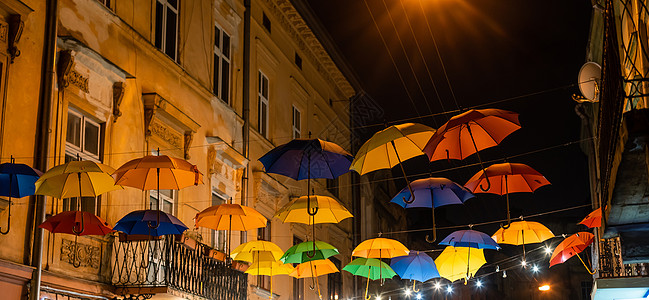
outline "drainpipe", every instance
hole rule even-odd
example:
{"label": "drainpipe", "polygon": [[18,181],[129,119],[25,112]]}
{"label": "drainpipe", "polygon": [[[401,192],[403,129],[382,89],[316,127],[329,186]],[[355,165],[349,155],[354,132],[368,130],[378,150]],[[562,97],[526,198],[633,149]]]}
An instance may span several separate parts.
{"label": "drainpipe", "polygon": [[[243,79],[242,83],[243,87],[242,99],[243,103],[243,147],[242,151],[245,158],[248,159],[248,164],[244,169],[242,179],[241,205],[247,205],[250,162],[249,157],[249,152],[250,112],[250,48],[251,6],[251,0],[244,0],[244,20],[243,39],[244,43],[243,48]],[[242,233],[240,240],[241,244],[247,242],[247,236]]]}
{"label": "drainpipe", "polygon": [[[352,213],[354,216],[352,226],[352,244],[357,246],[360,242],[360,226],[362,218],[361,213],[363,213],[359,210],[360,204],[360,184],[359,175],[353,171],[351,171],[352,199],[351,203],[352,209]],[[350,142],[351,147],[350,148],[351,153],[356,154],[358,150],[356,146],[353,110],[353,102],[359,98],[362,94],[358,93],[351,98],[350,97],[349,106],[349,114]],[[354,277],[353,284],[354,296],[357,296],[356,293],[359,289],[359,282],[355,275]]]}
{"label": "drainpipe", "polygon": [[[41,76],[38,109],[35,155],[34,165],[38,170],[46,171],[48,166],[48,152],[50,132],[51,102],[53,92],[54,64],[56,50],[57,18],[57,0],[48,0],[46,4],[46,15],[44,33],[44,45],[42,61]],[[35,206],[33,218],[34,234],[32,253],[31,265],[37,269],[33,270],[30,294],[30,299],[39,299],[41,282],[43,255],[43,229],[35,227],[45,221],[46,204],[46,200],[44,196],[32,196],[33,201],[29,204]]]}

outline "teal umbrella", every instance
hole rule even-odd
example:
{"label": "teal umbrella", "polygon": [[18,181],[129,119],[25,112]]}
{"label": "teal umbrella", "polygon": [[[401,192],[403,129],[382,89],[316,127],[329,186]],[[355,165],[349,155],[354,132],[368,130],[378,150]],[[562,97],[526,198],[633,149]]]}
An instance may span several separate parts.
{"label": "teal umbrella", "polygon": [[[293,246],[287,250],[284,254],[279,260],[285,263],[302,263],[310,261],[319,260],[325,259],[335,255],[339,254],[339,251],[333,246],[327,243],[320,241],[310,242],[312,241],[308,241]],[[315,255],[313,253],[315,247]]]}

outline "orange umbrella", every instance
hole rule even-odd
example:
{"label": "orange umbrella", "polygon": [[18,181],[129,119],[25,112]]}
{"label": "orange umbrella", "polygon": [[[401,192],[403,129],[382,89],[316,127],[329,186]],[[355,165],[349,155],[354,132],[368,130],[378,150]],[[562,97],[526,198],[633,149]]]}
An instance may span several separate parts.
{"label": "orange umbrella", "polygon": [[602,211],[600,207],[589,214],[580,222],[577,224],[582,224],[588,227],[589,228],[601,227]]}
{"label": "orange umbrella", "polygon": [[592,243],[594,239],[594,235],[588,232],[579,232],[572,235],[562,241],[555,249],[550,259],[550,267],[563,262],[576,255],[589,272],[589,273],[593,274],[595,272],[591,272],[584,262],[578,254],[584,250]]}
{"label": "orange umbrella", "polygon": [[197,185],[202,183],[202,176],[197,167],[185,160],[164,155],[155,156],[151,155],[131,160],[124,164],[112,174],[116,184],[126,186],[137,188],[143,190],[168,189],[181,189],[188,186]]}
{"label": "orange umbrella", "polygon": [[[509,207],[509,193],[533,192],[540,187],[551,184],[542,174],[527,165],[518,163],[502,163],[492,165],[474,175],[464,186],[474,193],[490,193],[500,195],[506,195],[508,225],[504,228],[507,228],[511,223]],[[487,183],[487,188],[483,187],[483,183]]]}

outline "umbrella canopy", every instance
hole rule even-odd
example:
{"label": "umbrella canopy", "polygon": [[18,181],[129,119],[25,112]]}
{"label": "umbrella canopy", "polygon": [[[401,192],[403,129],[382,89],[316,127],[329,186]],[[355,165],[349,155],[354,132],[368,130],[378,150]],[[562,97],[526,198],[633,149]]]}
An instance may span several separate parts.
{"label": "umbrella canopy", "polygon": [[353,256],[368,258],[389,258],[408,255],[410,251],[400,242],[392,239],[382,238],[374,238],[362,242],[353,250],[352,255]]}
{"label": "umbrella canopy", "polygon": [[429,157],[431,161],[450,159],[462,160],[478,151],[498,145],[503,139],[513,132],[521,128],[517,113],[498,109],[482,109],[478,110],[472,109],[453,117],[439,128],[426,144],[423,150]]}
{"label": "umbrella canopy", "polygon": [[[230,257],[234,260],[245,261],[252,262],[259,259],[264,258],[264,260],[271,260],[267,258],[269,253],[273,257],[272,261],[277,261],[285,253],[279,246],[269,241],[257,240],[245,243],[238,246],[230,253]],[[269,252],[267,254],[262,252]]]}
{"label": "umbrella canopy", "polygon": [[230,230],[245,231],[265,227],[267,223],[267,219],[260,213],[253,208],[236,204],[221,204],[206,208],[206,209],[196,214],[195,219],[195,226],[207,228],[215,230]]}
{"label": "umbrella canopy", "polygon": [[601,227],[602,212],[602,208],[598,208],[585,217],[582,221],[578,223],[586,226],[589,228]]}
{"label": "umbrella canopy", "polygon": [[430,256],[423,252],[415,251],[410,251],[409,255],[392,258],[390,265],[393,270],[398,274],[401,279],[409,279],[424,282],[430,279],[440,277],[440,275],[434,261]]}
{"label": "umbrella canopy", "polygon": [[519,221],[515,222],[512,222],[508,229],[500,228],[491,238],[499,244],[504,244],[519,245],[539,243],[554,237],[554,235],[547,227],[540,223],[527,221]]}
{"label": "umbrella canopy", "polygon": [[43,173],[27,165],[13,163],[13,157],[12,162],[0,164],[0,196],[15,198],[21,198],[27,196],[33,195],[35,191],[35,183]]}
{"label": "umbrella canopy", "polygon": [[321,259],[319,260],[314,260],[298,264],[295,268],[289,275],[289,276],[297,278],[307,278],[316,277],[328,274],[339,272],[338,268],[328,259]]}
{"label": "umbrella canopy", "polygon": [[[274,215],[284,223],[289,222],[308,224],[333,223],[337,223],[347,218],[353,217],[353,215],[339,202],[335,199],[327,196],[311,195],[313,196],[303,196],[293,200],[279,210],[279,211]],[[314,215],[308,214],[309,207],[318,209]]]}
{"label": "umbrella canopy", "polygon": [[416,199],[411,203],[406,203],[411,199],[411,194],[407,188],[403,188],[390,202],[395,203],[405,208],[416,208],[420,207],[429,208],[453,204],[462,204],[469,199],[475,197],[469,190],[458,184],[446,178],[436,178],[432,177],[423,179],[416,180],[411,183],[412,188]]}
{"label": "umbrella canopy", "polygon": [[484,250],[480,249],[473,249],[466,247],[459,247],[447,246],[435,260],[435,263],[439,272],[440,276],[449,280],[452,282],[464,278],[472,276],[480,269],[480,267],[486,263],[484,255]]}
{"label": "umbrella canopy", "polygon": [[130,213],[120,219],[115,225],[113,229],[124,233],[128,235],[136,234],[141,235],[158,236],[174,234],[181,234],[189,228],[173,215],[157,210],[138,210]]}
{"label": "umbrella canopy", "polygon": [[[285,263],[301,263],[326,259],[332,256],[339,254],[339,251],[333,246],[327,243],[320,241],[308,241],[293,246],[286,251],[279,260]],[[315,253],[313,252],[315,248]]]}
{"label": "umbrella canopy", "polygon": [[65,233],[79,236],[90,235],[97,235],[102,236],[109,233],[113,230],[108,223],[96,215],[82,211],[65,211],[53,216],[49,218],[37,227],[45,229],[53,233]]}
{"label": "umbrella canopy", "polygon": [[594,234],[587,232],[579,232],[572,235],[563,240],[554,250],[551,256],[550,261],[550,267],[564,262],[573,256],[577,255],[588,247],[592,243],[594,239]]}
{"label": "umbrella canopy", "polygon": [[362,175],[380,169],[389,169],[395,166],[401,162],[417,156],[423,155],[422,149],[435,132],[435,129],[427,126],[415,123],[404,123],[406,124],[394,125],[376,133],[360,147],[350,168],[351,169]]}
{"label": "umbrella canopy", "polygon": [[277,261],[258,261],[260,262],[255,262],[251,264],[245,272],[245,273],[253,275],[261,275],[270,276],[283,275],[287,275],[294,271],[294,267],[290,264],[285,264],[281,262]]}
{"label": "umbrella canopy", "polygon": [[53,167],[41,176],[35,183],[35,194],[49,196],[57,198],[86,197],[95,197],[104,193],[123,188],[117,185],[110,175],[114,169],[106,165],[90,161],[71,161],[67,163]]}
{"label": "umbrella canopy", "polygon": [[336,144],[318,139],[294,139],[288,143],[274,148],[259,159],[264,166],[266,172],[283,175],[298,180],[313,178],[324,178],[333,179],[349,171],[353,156]]}
{"label": "umbrella canopy", "polygon": [[478,231],[472,230],[459,230],[461,231],[456,231],[450,234],[439,243],[441,245],[447,245],[455,247],[467,247],[479,249],[486,249],[497,250],[501,248],[491,237],[484,233]]}
{"label": "umbrella canopy", "polygon": [[116,184],[137,188],[143,190],[168,189],[181,189],[189,186],[202,184],[202,175],[198,170],[197,166],[190,163],[185,160],[164,155],[155,156],[150,155],[128,161],[112,173]]}
{"label": "umbrella canopy", "polygon": [[[541,186],[549,185],[550,183],[542,174],[527,165],[519,163],[503,163],[492,165],[474,175],[464,186],[474,193],[490,193],[499,195],[503,195],[511,193],[528,192],[533,192]],[[486,184],[487,176],[492,185],[487,191],[477,188],[485,183]]]}
{"label": "umbrella canopy", "polygon": [[365,258],[361,257],[353,260],[342,269],[348,272],[353,275],[365,277],[371,279],[369,280],[387,279],[391,278],[397,275],[388,264],[378,259],[370,258]]}

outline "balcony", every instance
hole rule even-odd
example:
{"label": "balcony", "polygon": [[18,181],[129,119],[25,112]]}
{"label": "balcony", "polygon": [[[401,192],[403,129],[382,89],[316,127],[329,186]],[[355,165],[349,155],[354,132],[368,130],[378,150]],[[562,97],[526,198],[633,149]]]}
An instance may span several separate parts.
{"label": "balcony", "polygon": [[649,292],[649,263],[639,263],[623,264],[623,249],[621,245],[620,238],[616,237],[617,238],[601,239],[598,245],[599,249],[599,269],[595,276],[595,280],[592,295],[592,300],[609,299],[645,299]]}
{"label": "balcony", "polygon": [[183,243],[177,242],[173,236],[151,240],[147,239],[128,241],[116,239],[113,245],[112,282],[116,294],[128,297],[149,296],[156,294],[166,294],[180,296],[191,296],[210,299],[247,300],[247,275],[240,271],[229,267],[222,261],[209,257],[209,247],[197,242],[191,247]]}

